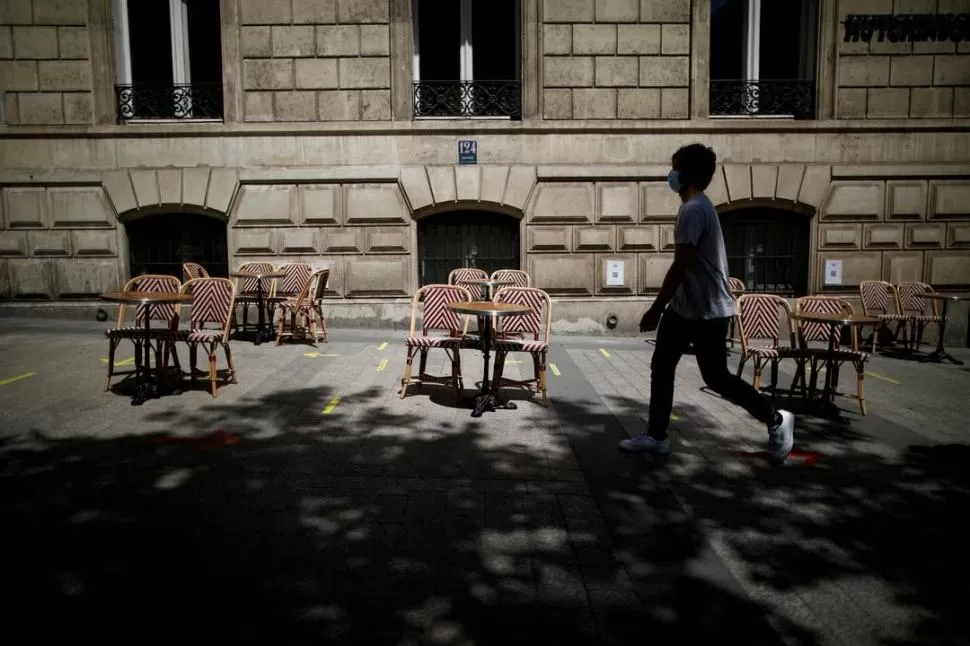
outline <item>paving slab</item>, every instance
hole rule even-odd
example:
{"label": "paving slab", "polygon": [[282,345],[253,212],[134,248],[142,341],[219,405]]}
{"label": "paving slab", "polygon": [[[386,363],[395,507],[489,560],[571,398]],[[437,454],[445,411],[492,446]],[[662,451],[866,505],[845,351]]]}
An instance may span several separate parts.
{"label": "paving slab", "polygon": [[[565,338],[554,342],[549,354],[551,407],[524,389],[507,390],[518,407],[471,418],[470,399],[482,378],[481,353],[462,350],[465,396],[458,400],[448,386],[421,385],[399,396],[405,356],[401,332],[333,330],[328,345],[231,343],[239,379],[210,397],[206,382],[132,408],[125,379],[103,392],[107,344],[100,327],[86,323],[0,319],[0,545],[11,564],[0,583],[9,614],[5,634],[43,644],[66,636],[120,642],[167,643],[191,633],[194,639],[348,644],[667,643],[735,637],[744,644],[966,644],[970,632],[962,601],[969,597],[962,520],[969,501],[966,368],[875,356],[865,383],[870,415],[862,417],[852,399],[841,400],[838,416],[825,416],[781,392],[775,401],[799,411],[797,447],[815,458],[775,469],[758,458],[766,433],[742,411],[706,390],[691,356],[679,366],[671,430],[675,452],[665,460],[617,452],[616,442],[643,429],[648,412],[651,346],[640,339]],[[516,380],[531,377],[531,359],[512,357],[505,375]],[[451,363],[432,350],[427,372],[446,376]],[[122,344],[116,360],[129,370],[130,346]],[[780,383],[790,384],[793,366],[782,366]]]}

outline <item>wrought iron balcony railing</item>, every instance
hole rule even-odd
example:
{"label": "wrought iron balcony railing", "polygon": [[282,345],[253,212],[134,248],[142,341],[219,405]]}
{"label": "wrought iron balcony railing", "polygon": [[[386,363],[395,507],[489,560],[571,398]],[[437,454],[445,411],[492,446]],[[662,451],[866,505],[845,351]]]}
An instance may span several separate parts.
{"label": "wrought iron balcony railing", "polygon": [[182,120],[205,119],[221,119],[223,115],[223,94],[222,85],[218,83],[196,83],[184,85],[139,83],[131,85],[117,85],[116,90],[119,121],[139,120],[178,119]]}
{"label": "wrought iron balcony railing", "polygon": [[514,119],[521,119],[521,81],[421,81],[413,83],[414,117],[506,117]]}
{"label": "wrought iron balcony railing", "polygon": [[733,80],[711,80],[710,85],[710,115],[715,116],[790,116],[796,119],[815,119],[815,85],[814,81],[788,80],[763,80],[755,81]]}

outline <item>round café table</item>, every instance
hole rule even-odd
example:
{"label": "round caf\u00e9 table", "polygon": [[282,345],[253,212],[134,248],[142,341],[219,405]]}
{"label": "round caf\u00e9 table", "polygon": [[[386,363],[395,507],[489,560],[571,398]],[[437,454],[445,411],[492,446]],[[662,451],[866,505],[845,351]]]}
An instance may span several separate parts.
{"label": "round caf\u00e9 table", "polygon": [[951,302],[959,302],[967,297],[945,294],[923,292],[918,297],[942,302],[942,309],[940,323],[939,336],[936,349],[933,353],[926,357],[925,361],[930,362],[941,363],[945,360],[957,365],[965,365],[962,360],[957,359],[945,351],[944,346],[944,338],[946,329],[948,314],[948,304]]}
{"label": "round caf\u00e9 table", "polygon": [[835,347],[840,330],[845,327],[860,327],[868,325],[877,325],[881,323],[880,319],[862,315],[835,313],[813,312],[803,312],[792,313],[791,318],[795,320],[827,324],[830,329],[826,359],[826,371],[825,384],[823,392],[823,401],[828,402],[834,402],[835,396],[835,385],[833,377],[837,355]]}
{"label": "round caf\u00e9 table", "polygon": [[254,341],[254,345],[259,345],[264,341],[269,341],[272,337],[272,333],[265,327],[263,280],[281,278],[287,275],[283,272],[274,271],[268,272],[231,272],[229,277],[256,280],[257,287],[256,292],[258,319],[256,337]]}
{"label": "round caf\u00e9 table", "polygon": [[517,406],[512,402],[506,402],[500,399],[498,395],[491,390],[489,379],[489,371],[490,355],[494,339],[493,318],[504,316],[520,316],[533,312],[530,306],[501,303],[496,303],[489,301],[479,301],[477,302],[461,302],[449,303],[445,306],[454,312],[478,317],[484,321],[480,337],[483,354],[484,370],[480,393],[474,397],[472,417],[481,417],[484,412],[493,412],[498,409],[514,410]]}
{"label": "round caf\u00e9 table", "polygon": [[[102,300],[133,305],[145,305],[143,348],[143,363],[141,369],[136,374],[136,389],[131,402],[132,405],[142,405],[145,401],[159,397],[159,380],[153,380],[151,374],[151,309],[153,305],[172,304],[184,304],[192,301],[192,295],[181,292],[157,292],[124,291],[106,293],[99,295]],[[156,371],[160,370],[160,366],[156,365]]]}

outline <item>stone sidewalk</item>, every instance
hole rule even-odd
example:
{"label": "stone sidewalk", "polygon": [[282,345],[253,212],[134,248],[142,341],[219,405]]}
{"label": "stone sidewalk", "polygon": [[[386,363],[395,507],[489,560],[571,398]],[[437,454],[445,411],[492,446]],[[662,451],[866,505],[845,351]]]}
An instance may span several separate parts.
{"label": "stone sidewalk", "polygon": [[[516,393],[520,408],[473,419],[446,388],[422,387],[403,400],[396,395],[405,357],[400,333],[338,330],[320,347],[232,344],[240,383],[224,387],[216,400],[200,389],[131,407],[123,391],[102,393],[106,345],[98,325],[0,319],[0,544],[10,565],[0,583],[8,614],[5,633],[35,643],[82,636],[112,642],[166,643],[192,635],[192,641],[355,644],[664,643],[732,638],[744,644],[966,644],[970,633],[963,602],[969,595],[962,520],[968,505],[966,400],[968,368],[875,357],[866,381],[870,415],[862,419],[853,400],[844,400],[839,419],[799,416],[796,458],[779,470],[759,458],[765,432],[734,407],[704,391],[692,357],[679,368],[673,427],[675,454],[665,461],[619,453],[615,442],[640,430],[648,408],[650,345],[638,339],[557,338],[550,357],[550,409]],[[469,394],[481,375],[481,354],[465,350],[462,361]],[[532,362],[520,358],[505,370],[512,379],[527,374]],[[129,369],[130,346],[121,345],[118,369]],[[444,356],[432,358],[429,372],[446,373]]]}

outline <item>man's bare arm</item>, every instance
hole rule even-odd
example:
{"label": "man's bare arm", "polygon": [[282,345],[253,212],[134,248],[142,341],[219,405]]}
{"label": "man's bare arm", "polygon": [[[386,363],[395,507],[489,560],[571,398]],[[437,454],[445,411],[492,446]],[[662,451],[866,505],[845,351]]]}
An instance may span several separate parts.
{"label": "man's bare arm", "polygon": [[696,248],[689,244],[678,244],[675,248],[674,261],[667,272],[660,291],[652,307],[654,309],[662,310],[666,307],[676,290],[681,284],[688,269],[692,266],[696,259]]}

